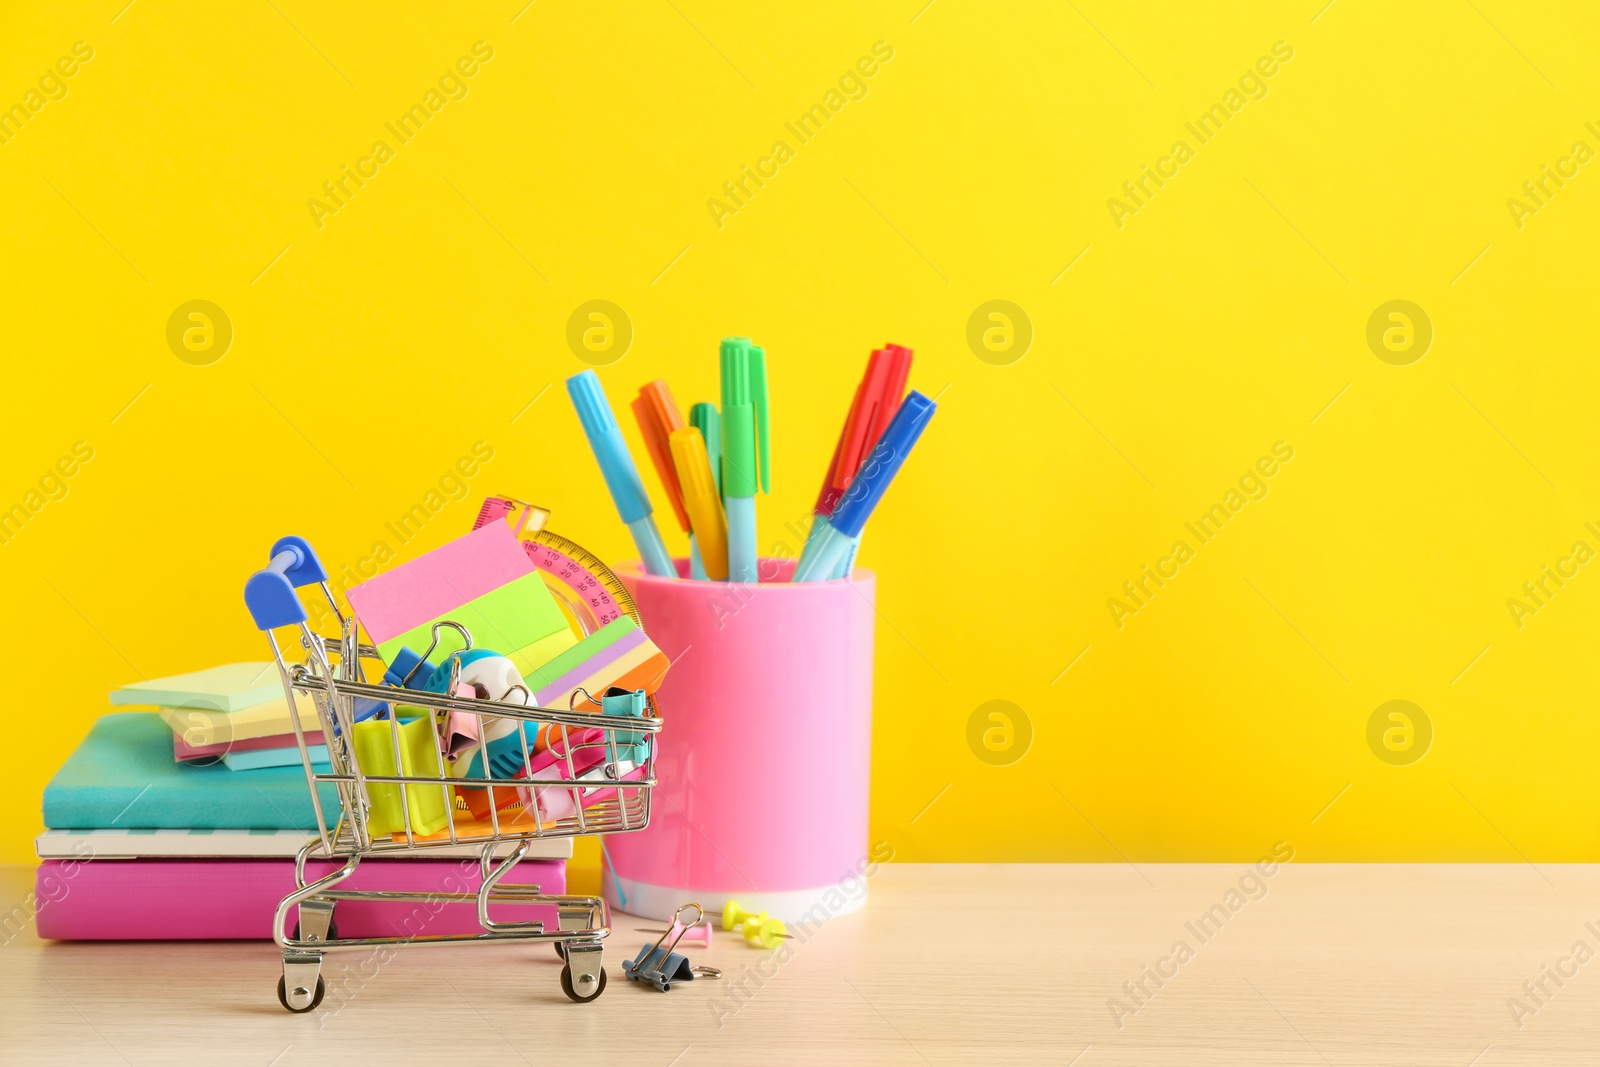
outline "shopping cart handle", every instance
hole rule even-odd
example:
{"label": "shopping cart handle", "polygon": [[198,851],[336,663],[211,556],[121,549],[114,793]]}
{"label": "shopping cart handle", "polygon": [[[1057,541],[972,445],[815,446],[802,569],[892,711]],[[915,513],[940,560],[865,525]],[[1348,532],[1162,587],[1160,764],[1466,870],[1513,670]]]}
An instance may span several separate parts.
{"label": "shopping cart handle", "polygon": [[302,537],[286,536],[272,546],[270,561],[267,568],[252,575],[245,585],[245,601],[259,630],[268,630],[281,626],[302,624],[308,616],[294,591],[295,587],[326,581],[327,575],[311,547]]}

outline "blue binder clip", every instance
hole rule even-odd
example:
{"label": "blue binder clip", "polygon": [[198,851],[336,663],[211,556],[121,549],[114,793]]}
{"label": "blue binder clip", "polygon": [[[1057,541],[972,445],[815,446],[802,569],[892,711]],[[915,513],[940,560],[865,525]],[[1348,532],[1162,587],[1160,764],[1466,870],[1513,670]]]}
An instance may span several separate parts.
{"label": "blue binder clip", "polygon": [[[698,977],[721,978],[721,971],[715,967],[691,965],[686,957],[674,951],[689,927],[699,924],[704,918],[703,908],[695,902],[678,907],[668,929],[663,932],[654,945],[642,945],[635,959],[623,963],[624,976],[632,980],[652,984],[658,991],[667,992],[675,982],[690,981]],[[694,918],[686,923],[682,920],[683,912],[693,908]],[[673,938],[670,945],[664,944],[669,936]]]}
{"label": "blue binder clip", "polygon": [[[450,629],[457,632],[466,650],[473,648],[471,634],[464,626],[446,620],[434,624],[431,629],[431,643],[421,655],[404,645],[397,649],[383,676],[383,684],[402,689],[426,689],[426,684],[435,674],[438,669],[428,658],[439,646],[441,629]],[[385,717],[392,712],[391,704],[369,701],[358,701],[356,722],[373,717]],[[431,691],[443,693],[444,688]]]}
{"label": "blue binder clip", "polygon": [[[637,718],[644,718],[648,694],[642,689],[631,691],[611,686],[601,698],[602,712],[607,715]],[[616,731],[614,735],[619,760],[642,764],[646,757],[645,735],[640,731]]]}
{"label": "blue binder clip", "polygon": [[[614,686],[609,688],[598,698],[581,687],[573,691],[569,704],[570,710],[592,712],[590,705],[598,705],[604,715],[621,717],[644,718],[649,697],[644,689],[630,691]],[[644,733],[638,730],[613,730],[611,741],[615,745],[618,761],[638,765],[643,763],[649,753]]]}

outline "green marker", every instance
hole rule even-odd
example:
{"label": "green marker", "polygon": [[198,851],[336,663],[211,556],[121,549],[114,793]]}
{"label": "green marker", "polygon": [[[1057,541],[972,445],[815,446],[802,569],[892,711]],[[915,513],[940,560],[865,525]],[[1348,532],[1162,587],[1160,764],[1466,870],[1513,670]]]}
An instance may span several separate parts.
{"label": "green marker", "polygon": [[721,422],[717,407],[710,403],[703,402],[692,405],[688,422],[699,431],[705,443],[713,479],[719,496],[722,490],[721,447]]}
{"label": "green marker", "polygon": [[[715,405],[701,401],[691,408],[689,422],[700,434],[704,442],[715,488],[719,499],[721,494],[721,439],[720,416]],[[690,563],[691,577],[700,580],[709,580],[699,552],[697,539],[691,535],[691,556]]]}
{"label": "green marker", "polygon": [[729,581],[758,583],[755,495],[758,489],[770,493],[768,396],[764,350],[742,337],[731,337],[721,342],[722,456],[722,491],[728,526]]}

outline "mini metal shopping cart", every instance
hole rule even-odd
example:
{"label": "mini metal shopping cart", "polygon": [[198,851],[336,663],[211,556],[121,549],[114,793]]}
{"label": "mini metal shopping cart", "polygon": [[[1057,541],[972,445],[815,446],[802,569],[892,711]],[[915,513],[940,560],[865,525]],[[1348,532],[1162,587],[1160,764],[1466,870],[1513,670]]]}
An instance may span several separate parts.
{"label": "mini metal shopping cart", "polygon": [[[602,951],[610,931],[608,907],[601,896],[543,895],[538,886],[505,881],[535,840],[642,830],[649,823],[655,764],[655,735],[662,725],[652,700],[641,717],[623,717],[588,711],[531,707],[526,690],[486,700],[459,696],[454,673],[446,694],[409,688],[367,683],[361,661],[381,661],[375,648],[359,642],[358,623],[341,612],[327,584],[327,574],[306,540],[287,536],[272,546],[269,566],[249,578],[244,598],[257,626],[267,635],[286,692],[319,832],[296,855],[296,887],[276,908],[273,930],[284,963],[277,996],[288,1011],[308,1012],[320,1005],[326,988],[320,969],[325,952],[391,946],[513,941],[548,941],[564,959],[561,988],[573,1001],[593,1001],[607,986]],[[476,892],[390,892],[339,888],[368,856],[425,856],[462,845],[476,848],[481,885]],[[360,901],[475,905],[481,933],[339,938],[335,924],[338,903]],[[459,778],[439,752],[437,736],[449,721],[476,737],[474,773]],[[294,589],[316,583],[326,596],[341,629],[336,639],[316,634]],[[490,908],[506,905],[546,905],[556,910],[557,929],[534,920],[496,921]],[[288,662],[274,629],[298,627],[304,661]],[[309,731],[300,718],[297,694],[312,699],[320,722]],[[329,762],[315,764],[306,734],[320,728]],[[308,882],[306,864],[316,858],[342,864],[325,876]],[[444,813],[438,832],[419,832],[416,816],[424,810]],[[464,822],[458,795],[479,797],[483,817]],[[490,757],[489,734],[515,739],[509,756]],[[332,826],[318,789],[331,784],[339,800]],[[419,755],[414,732],[426,733],[434,758]],[[400,818],[385,823],[375,812],[397,810]],[[470,633],[453,623],[452,627],[471,645]]]}

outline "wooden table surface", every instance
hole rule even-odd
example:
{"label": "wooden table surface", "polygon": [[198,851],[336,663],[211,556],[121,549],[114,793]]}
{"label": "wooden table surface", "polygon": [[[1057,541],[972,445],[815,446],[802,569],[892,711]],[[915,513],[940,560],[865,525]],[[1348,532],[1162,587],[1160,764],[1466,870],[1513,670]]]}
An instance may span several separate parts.
{"label": "wooden table surface", "polygon": [[[1600,1058],[1600,873],[1596,867],[1559,865],[1409,866],[1285,865],[1263,879],[1245,865],[885,865],[873,880],[868,908],[829,923],[782,958],[726,936],[690,957],[722,967],[729,979],[696,981],[665,994],[622,980],[619,951],[608,951],[609,988],[591,1005],[570,1004],[558,987],[559,964],[547,946],[472,946],[402,951],[372,978],[360,977],[365,953],[330,954],[323,969],[332,989],[317,1013],[291,1016],[276,1003],[279,955],[268,943],[45,943],[26,930],[0,946],[0,1064],[334,1063],[555,1063],[675,1067],[693,1064],[1112,1064],[1414,1065],[1595,1064]],[[32,883],[30,870],[0,867],[0,901],[21,902]],[[645,937],[623,916],[614,924],[629,955]],[[1146,991],[1132,997],[1124,985],[1142,980]]]}

